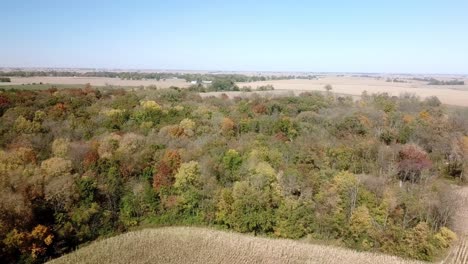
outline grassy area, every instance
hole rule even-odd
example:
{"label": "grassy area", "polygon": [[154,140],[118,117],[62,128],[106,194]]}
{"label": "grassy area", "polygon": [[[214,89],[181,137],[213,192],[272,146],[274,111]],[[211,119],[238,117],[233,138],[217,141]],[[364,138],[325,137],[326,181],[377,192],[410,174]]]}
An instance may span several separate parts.
{"label": "grassy area", "polygon": [[330,246],[316,245],[291,240],[263,238],[203,228],[185,227],[165,227],[167,228],[147,229],[128,233],[93,243],[61,258],[48,262],[52,264],[86,263],[205,263],[347,263],[422,263],[387,255],[349,250]]}

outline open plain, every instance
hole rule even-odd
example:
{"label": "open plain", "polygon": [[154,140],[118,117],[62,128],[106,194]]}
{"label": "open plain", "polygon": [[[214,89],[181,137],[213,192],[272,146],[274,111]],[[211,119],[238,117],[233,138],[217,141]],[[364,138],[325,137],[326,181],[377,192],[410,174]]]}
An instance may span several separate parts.
{"label": "open plain", "polygon": [[365,77],[344,77],[329,76],[313,80],[296,79],[290,80],[277,80],[247,83],[238,83],[239,87],[250,86],[254,89],[256,87],[266,85],[273,85],[276,91],[292,91],[296,93],[307,91],[324,91],[324,86],[328,84],[332,85],[332,92],[340,94],[344,94],[354,96],[359,96],[366,90],[368,94],[379,93],[386,93],[397,96],[404,93],[410,93],[424,98],[432,96],[437,96],[442,103],[451,105],[462,106],[468,106],[468,85],[428,85],[426,82],[409,80],[405,83],[387,82],[385,78],[380,79]]}
{"label": "open plain", "polygon": [[[359,96],[366,90],[368,94],[379,93],[386,93],[396,96],[406,93],[414,94],[422,98],[433,96],[437,96],[442,103],[450,105],[461,106],[468,106],[468,79],[465,78],[465,85],[429,85],[424,81],[412,80],[412,77],[406,77],[405,82],[388,82],[386,77],[367,77],[345,76],[327,75],[319,78],[310,80],[306,79],[273,80],[254,82],[240,82],[236,84],[240,87],[249,86],[253,89],[260,86],[269,85],[273,85],[275,90],[267,93],[278,94],[293,93],[297,95],[302,92],[309,91],[324,91],[324,86],[328,84],[332,86],[332,92],[339,94],[354,96]],[[167,88],[173,86],[184,88],[189,87],[191,84],[183,79],[176,79],[156,80],[152,79],[136,80],[125,80],[117,78],[89,77],[12,77],[10,83],[0,83],[0,85],[26,85],[31,84],[72,85],[74,84],[81,85],[89,83],[94,86],[120,86],[124,87],[153,86],[160,88]],[[231,92],[225,92],[230,96],[236,96],[242,94],[242,92]],[[205,95],[213,95],[211,92]],[[438,76],[437,79],[444,79]]]}
{"label": "open plain", "polygon": [[121,86],[128,87],[147,86],[154,85],[160,88],[167,88],[171,86],[186,87],[191,84],[182,79],[178,79],[154,80],[126,80],[118,78],[98,77],[11,77],[11,82],[7,83],[0,83],[0,87],[3,85],[21,85],[36,84],[43,83],[41,84],[62,85],[73,85],[86,84],[88,83],[94,86]]}

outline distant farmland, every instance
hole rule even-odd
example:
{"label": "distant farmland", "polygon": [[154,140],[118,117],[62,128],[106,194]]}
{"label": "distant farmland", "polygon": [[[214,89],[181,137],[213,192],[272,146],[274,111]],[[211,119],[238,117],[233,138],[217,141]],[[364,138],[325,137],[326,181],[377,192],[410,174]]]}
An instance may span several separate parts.
{"label": "distant farmland", "polygon": [[[364,90],[370,94],[387,92],[391,95],[397,96],[404,93],[411,93],[419,96],[423,98],[431,96],[437,96],[442,103],[451,105],[462,106],[468,106],[468,81],[465,81],[465,85],[428,85],[426,81],[409,80],[402,82],[387,82],[385,77],[378,79],[374,77],[340,77],[330,75],[311,80],[303,79],[281,80],[275,80],[245,83],[236,83],[240,87],[249,86],[254,89],[259,86],[271,84],[276,89],[267,93],[282,94],[289,91],[299,94],[300,92],[317,90],[324,91],[324,86],[330,84],[334,93],[356,96],[360,96]],[[173,86],[184,88],[189,87],[191,83],[181,79],[170,79],[157,81],[153,79],[143,80],[124,80],[117,78],[89,77],[12,77],[10,83],[0,83],[0,86],[11,87],[15,85],[30,84],[37,84],[35,85],[26,85],[18,87],[33,89],[34,88],[42,88],[51,85],[67,88],[71,85],[82,85],[89,83],[94,86],[114,86],[127,87],[150,86],[154,85],[159,88],[167,88]],[[232,96],[241,94],[241,92],[225,92]]]}
{"label": "distant farmland", "polygon": [[186,87],[191,84],[182,79],[153,80],[125,80],[117,78],[97,77],[11,77],[11,82],[5,83],[0,84],[0,89],[2,85],[6,85],[11,86],[11,85],[34,84],[41,84],[62,85],[85,84],[89,83],[94,86],[123,86],[127,87],[146,86],[155,85],[159,88],[167,88],[171,86]]}
{"label": "distant farmland", "polygon": [[429,85],[425,82],[417,81],[412,81],[405,83],[399,83],[387,82],[383,79],[377,80],[373,78],[357,77],[326,77],[316,80],[279,80],[248,83],[239,83],[239,87],[246,86],[256,87],[270,84],[274,86],[275,90],[302,91],[306,91],[315,90],[324,91],[324,86],[328,84],[332,85],[332,92],[351,95],[361,95],[364,90],[369,94],[386,92],[392,95],[397,96],[404,93],[410,93],[415,94],[423,98],[431,96],[437,96],[442,103],[451,105],[464,106],[468,106],[468,85],[447,86],[437,85]]}
{"label": "distant farmland", "polygon": [[170,263],[198,263],[202,264],[215,263],[315,263],[319,264],[346,263],[358,263],[365,264],[384,263],[388,264],[407,263],[423,263],[415,261],[405,260],[397,257],[380,254],[361,252],[329,246],[315,245],[291,240],[262,238],[239,234],[202,228],[184,227],[167,227],[169,228],[149,229],[127,233],[122,235],[97,242],[48,263],[51,264],[86,263]]}

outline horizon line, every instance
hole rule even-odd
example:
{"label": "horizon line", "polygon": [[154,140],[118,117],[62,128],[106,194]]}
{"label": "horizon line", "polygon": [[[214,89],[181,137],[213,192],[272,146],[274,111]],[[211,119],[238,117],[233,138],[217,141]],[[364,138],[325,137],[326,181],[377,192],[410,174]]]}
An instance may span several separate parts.
{"label": "horizon line", "polygon": [[287,73],[312,74],[355,74],[386,75],[459,75],[468,77],[468,73],[445,73],[411,72],[382,72],[352,71],[317,71],[295,70],[229,70],[199,69],[187,69],[165,68],[137,68],[129,67],[131,68],[113,67],[71,67],[49,66],[0,66],[0,70],[7,69],[14,69],[36,71],[47,70],[45,71],[62,70],[66,70],[65,72],[73,72],[68,70],[88,70],[98,72],[112,71],[115,72],[137,72],[142,71],[165,72],[171,73],[190,72],[206,72],[207,74],[220,73],[248,73],[246,72],[255,73],[279,73],[283,74]]}

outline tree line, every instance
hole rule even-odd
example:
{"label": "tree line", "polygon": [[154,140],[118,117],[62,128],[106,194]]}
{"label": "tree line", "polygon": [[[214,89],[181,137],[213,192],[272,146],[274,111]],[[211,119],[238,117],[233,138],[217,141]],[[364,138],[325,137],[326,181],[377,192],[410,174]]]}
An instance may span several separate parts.
{"label": "tree line", "polygon": [[185,80],[188,82],[196,81],[200,83],[203,81],[212,81],[218,79],[227,79],[236,82],[251,82],[272,80],[295,79],[314,79],[317,77],[313,75],[255,75],[233,74],[211,73],[202,74],[158,72],[120,72],[98,71],[83,72],[69,71],[0,71],[0,76],[11,77],[99,77],[118,78],[126,80],[139,80],[146,79],[163,80],[176,78]]}

